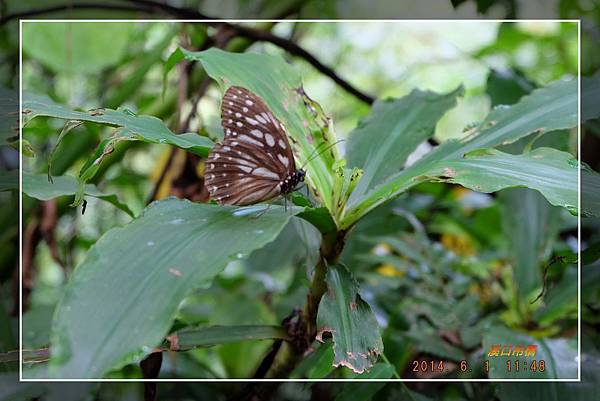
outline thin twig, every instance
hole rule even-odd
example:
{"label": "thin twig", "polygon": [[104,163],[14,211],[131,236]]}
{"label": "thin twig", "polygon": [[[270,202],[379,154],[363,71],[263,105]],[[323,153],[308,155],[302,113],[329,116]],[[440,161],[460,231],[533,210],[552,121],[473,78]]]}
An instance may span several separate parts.
{"label": "thin twig", "polygon": [[54,13],[63,11],[79,9],[103,10],[116,11],[134,11],[148,13],[153,13],[153,10],[148,8],[143,8],[138,6],[114,4],[92,3],[77,4],[71,3],[66,3],[49,7],[24,11],[7,15],[0,18],[0,26],[14,20],[25,19],[41,15]]}
{"label": "thin twig", "polygon": [[198,19],[202,20],[209,19],[216,19],[205,15],[196,10],[184,7],[178,7],[172,6],[168,4],[155,1],[147,0],[129,0],[130,3],[133,3],[149,9],[152,9],[156,11],[162,11],[177,17],[187,19]]}
{"label": "thin twig", "polygon": [[[235,35],[258,41],[269,42],[285,50],[294,55],[304,59],[319,71],[330,78],[342,88],[362,101],[368,104],[372,104],[375,98],[359,90],[342,78],[331,68],[325,65],[309,52],[289,39],[283,38],[273,34],[271,32],[227,22],[213,21],[205,21],[204,23],[213,27],[226,27],[235,33]],[[212,18],[194,10],[183,8],[179,8],[149,0],[129,0],[132,2],[147,7],[152,7],[170,13],[179,17],[204,20],[210,20]]]}
{"label": "thin twig", "polygon": [[370,105],[375,101],[374,97],[361,91],[342,78],[331,68],[325,65],[309,52],[295,43],[287,39],[275,35],[270,32],[246,26],[224,22],[205,22],[206,24],[214,27],[221,26],[226,26],[235,32],[237,36],[245,37],[246,38],[271,43],[298,57],[302,58],[314,67],[320,72],[329,77],[342,88],[358,99]]}
{"label": "thin twig", "polygon": [[[375,101],[374,97],[361,91],[342,78],[330,67],[325,65],[309,52],[289,39],[283,38],[266,31],[242,25],[219,21],[202,21],[208,25],[214,27],[226,27],[234,33],[234,35],[249,39],[271,43],[298,57],[303,58],[320,72],[329,77],[337,84],[349,93],[365,103],[371,104]],[[176,7],[166,4],[148,0],[129,0],[134,5],[104,4],[96,4],[92,3],[82,4],[68,4],[51,7],[45,9],[33,10],[9,15],[0,19],[0,25],[15,19],[72,9],[94,9],[138,11],[149,13],[162,11],[175,17],[200,20],[208,20],[213,18],[192,9]]]}

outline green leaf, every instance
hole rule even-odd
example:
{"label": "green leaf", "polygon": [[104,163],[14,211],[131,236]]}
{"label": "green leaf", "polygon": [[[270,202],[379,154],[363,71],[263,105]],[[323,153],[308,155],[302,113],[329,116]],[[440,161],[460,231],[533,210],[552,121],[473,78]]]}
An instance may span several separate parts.
{"label": "green leaf", "polygon": [[130,40],[130,35],[135,25],[128,22],[115,22],[108,24],[100,22],[72,23],[68,22],[64,23],[38,22],[23,24],[23,50],[25,54],[40,61],[47,66],[57,72],[97,74],[103,69],[119,62],[124,55]]}
{"label": "green leaf", "polygon": [[[447,182],[456,183],[479,192],[489,193],[512,187],[525,187],[539,191],[553,205],[564,207],[574,214],[578,213],[578,161],[571,154],[550,148],[538,148],[530,152],[520,155],[513,155],[490,149],[472,152],[459,159],[442,161],[433,166],[428,173],[431,178],[439,177]],[[587,210],[583,214],[592,213],[591,209]]]}
{"label": "green leaf", "polygon": [[303,359],[302,360],[290,375],[291,379],[307,378],[310,379],[322,379],[327,377],[334,369],[333,365],[334,359],[334,355],[332,343],[328,341],[322,344],[316,341],[311,345],[315,350]]}
{"label": "green leaf", "polygon": [[600,101],[600,70],[591,77],[581,77],[581,88],[582,92],[581,97],[581,104],[582,108],[581,113],[581,120],[584,121],[600,117],[600,111],[597,106]]}
{"label": "green leaf", "polygon": [[365,172],[353,192],[352,197],[361,196],[383,181],[390,175],[398,172],[403,168],[407,158],[422,142],[433,135],[437,121],[450,109],[456,105],[456,98],[464,93],[464,88],[460,87],[448,94],[439,94],[427,91],[414,90],[408,95],[399,99],[392,99],[376,102],[367,118],[359,123],[358,127],[349,134],[347,154],[348,166],[360,168]]}
{"label": "green leaf", "polygon": [[138,360],[159,344],[168,331],[181,301],[194,288],[209,285],[217,274],[231,261],[242,258],[275,239],[291,217],[290,211],[274,205],[257,219],[255,214],[264,212],[264,206],[238,207],[195,204],[185,200],[168,199],[150,204],[140,216],[125,227],[110,230],[90,249],[85,260],[76,268],[68,283],[55,313],[51,336],[52,356],[49,373],[52,378],[97,378],[118,365]]}
{"label": "green leaf", "polygon": [[581,169],[581,194],[582,216],[600,216],[600,175],[584,164]]}
{"label": "green leaf", "polygon": [[327,290],[320,301],[317,318],[317,340],[322,342],[324,333],[331,333],[334,345],[334,366],[346,366],[356,373],[362,373],[372,368],[376,362],[378,357],[383,351],[383,343],[380,335],[379,328],[375,315],[368,304],[360,297],[358,284],[348,269],[341,265],[333,265],[328,267],[326,276]]}
{"label": "green leaf", "polygon": [[53,312],[55,307],[52,305],[41,305],[33,308],[24,313],[22,317],[23,321],[22,325],[28,329],[23,332],[23,340],[22,347],[29,350],[48,346]]}
{"label": "green leaf", "polygon": [[442,358],[458,361],[465,359],[465,353],[459,348],[450,344],[442,339],[439,335],[431,333],[426,333],[413,329],[409,334],[409,338],[413,339],[416,343],[416,347],[419,351]]}
{"label": "green leaf", "polygon": [[[291,65],[278,56],[254,53],[231,53],[214,48],[195,53],[180,48],[172,54],[165,67],[167,72],[179,61],[184,59],[200,62],[208,75],[218,83],[223,91],[230,86],[242,86],[252,91],[262,98],[276,117],[285,124],[287,132],[292,141],[292,145],[298,165],[304,165],[307,172],[307,182],[321,203],[335,216],[335,208],[332,191],[333,180],[332,175],[332,166],[337,155],[337,150],[334,145],[330,150],[315,157],[313,151],[317,148],[323,150],[335,142],[334,135],[328,121],[319,106],[304,94],[300,76]],[[309,161],[309,156],[314,158]]]}
{"label": "green leaf", "polygon": [[568,268],[564,273],[559,283],[554,287],[549,289],[547,294],[544,299],[545,307],[535,312],[535,320],[541,325],[547,326],[559,320],[571,317],[575,320],[577,319],[578,301],[578,273],[576,269]]}
{"label": "green leaf", "polygon": [[0,86],[0,144],[4,144],[7,142],[12,142],[13,138],[17,138],[19,134],[19,95],[17,92]]}
{"label": "green leaf", "polygon": [[19,186],[19,170],[0,170],[0,192],[11,190],[18,190]]}
{"label": "green leaf", "polygon": [[[350,196],[342,217],[341,228],[348,228],[369,211],[402,193],[416,184],[430,180],[438,180],[431,170],[439,168],[441,162],[460,160],[466,153],[478,149],[508,144],[535,132],[542,133],[573,127],[577,124],[577,81],[571,80],[554,82],[543,88],[535,90],[514,105],[495,108],[481,124],[474,128],[467,138],[460,141],[452,140],[444,143],[401,172],[394,174],[381,184],[377,186],[363,196],[359,196],[356,191]],[[534,175],[541,180],[543,176]]]}
{"label": "green leaf", "polygon": [[[550,339],[536,339],[524,333],[513,331],[507,328],[499,326],[491,326],[483,338],[484,359],[489,360],[489,377],[493,379],[506,378],[538,379],[542,378],[559,379],[577,378],[578,365],[577,360],[578,351],[575,337],[573,341],[564,338]],[[535,356],[517,356],[512,354],[516,345],[527,347],[531,345],[536,347]],[[508,353],[510,345],[512,347],[509,356],[493,356],[488,354],[494,345],[499,345],[501,352],[504,345],[504,350]],[[544,361],[544,371],[537,369],[532,372],[531,365],[534,359],[538,368],[539,362]],[[519,361],[519,371],[515,370],[514,362]],[[508,372],[507,363],[510,359],[512,366]]]}
{"label": "green leaf", "polygon": [[[178,31],[177,29],[169,29],[164,35],[161,40],[152,48],[133,59],[133,71],[124,78],[121,83],[106,95],[106,101],[104,107],[113,108],[120,106],[136,92],[138,88],[142,86],[147,75],[151,68],[162,62],[162,57],[164,52],[168,48]],[[122,69],[128,69],[129,65],[127,65]]]}
{"label": "green leaf", "polygon": [[586,266],[594,264],[598,260],[600,259],[600,242],[596,242],[589,245],[586,249],[582,251],[581,260],[582,258],[582,266]]}
{"label": "green leaf", "polygon": [[548,382],[526,383],[506,382],[498,383],[496,394],[500,401],[528,400],[529,401],[561,401],[565,400],[574,401],[589,401],[597,398],[598,394],[598,383],[600,383],[600,370],[596,368],[600,365],[600,357],[595,350],[592,352],[582,352],[581,358],[582,362],[581,375],[581,382]]}
{"label": "green leaf", "polygon": [[[67,176],[54,177],[53,182],[49,182],[45,174],[34,174],[27,172],[23,172],[23,193],[33,198],[44,201],[62,196],[73,195],[76,193],[78,186],[77,180],[73,177]],[[115,194],[107,194],[100,191],[95,185],[87,184],[84,188],[84,194],[98,198],[110,203],[133,217],[133,213],[125,203],[121,202]],[[0,192],[10,190],[19,190],[19,177],[16,170],[10,171],[0,171]]]}
{"label": "green leaf", "polygon": [[[355,382],[351,383],[345,383],[340,393],[336,396],[335,401],[365,401],[369,400],[382,388],[387,384],[384,382]],[[355,377],[362,379],[388,379],[392,377],[394,373],[394,367],[386,363],[376,363],[370,371]]]}
{"label": "green leaf", "polygon": [[529,93],[535,88],[535,84],[529,81],[521,72],[511,69],[503,71],[492,69],[488,76],[486,88],[492,102],[492,106],[503,105],[510,105],[518,102],[521,97]]}
{"label": "green leaf", "polygon": [[239,326],[214,326],[185,329],[175,333],[168,338],[171,343],[171,347],[175,346],[179,350],[186,350],[199,347],[210,347],[216,345],[244,341],[259,340],[280,339],[284,340],[288,338],[288,334],[283,330],[281,326],[263,325],[243,325]]}
{"label": "green leaf", "polygon": [[189,151],[201,156],[206,156],[213,144],[208,138],[192,133],[185,133],[176,135],[168,129],[160,119],[150,116],[138,116],[127,110],[95,109],[87,112],[71,110],[64,106],[56,103],[48,97],[24,93],[23,111],[30,119],[40,116],[48,116],[68,120],[59,137],[59,143],[69,131],[83,121],[108,125],[116,127],[113,133],[109,138],[103,139],[93,155],[89,158],[80,171],[78,178],[79,185],[72,206],[78,206],[83,198],[84,184],[92,178],[99,169],[102,161],[108,154],[112,153],[117,143],[121,141],[140,141],[158,144],[170,144]]}
{"label": "green leaf", "polygon": [[29,120],[38,116],[46,116],[68,120],[83,121],[113,126],[122,128],[116,132],[119,137],[129,140],[138,140],[150,143],[173,145],[201,156],[206,156],[213,144],[208,138],[191,133],[176,135],[166,127],[162,121],[156,117],[143,115],[138,116],[126,109],[113,110],[109,109],[96,109],[85,112],[72,110],[65,106],[57,103],[48,97],[25,92],[23,96],[23,110]]}
{"label": "green leaf", "polygon": [[535,297],[532,292],[541,290],[543,284],[542,279],[542,265],[548,256],[549,246],[557,234],[560,216],[557,208],[552,208],[542,196],[534,191],[522,188],[506,190],[501,193],[501,202],[503,206],[503,230],[508,243],[507,254],[512,263],[514,280],[517,290],[518,298],[523,306],[527,306]]}

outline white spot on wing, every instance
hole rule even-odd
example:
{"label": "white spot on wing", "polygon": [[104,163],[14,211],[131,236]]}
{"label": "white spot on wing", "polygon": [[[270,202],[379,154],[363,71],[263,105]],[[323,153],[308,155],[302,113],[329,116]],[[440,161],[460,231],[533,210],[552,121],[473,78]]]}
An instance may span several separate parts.
{"label": "white spot on wing", "polygon": [[262,115],[258,114],[254,116],[256,117],[255,118],[260,122],[263,124],[266,124],[267,122],[267,121]]}
{"label": "white spot on wing", "polygon": [[280,161],[288,168],[289,162],[288,158],[280,154],[277,155],[277,156]]}
{"label": "white spot on wing", "polygon": [[252,170],[252,168],[247,166],[243,166],[241,165],[239,166],[238,167],[238,168],[246,173],[250,173]]}
{"label": "white spot on wing", "polygon": [[254,129],[256,130],[251,130],[250,133],[255,136],[259,138],[262,138],[263,137],[263,133],[259,130],[258,130]]}
{"label": "white spot on wing", "polygon": [[263,147],[263,144],[259,141],[247,135],[241,135],[237,138],[241,141],[242,141],[261,147]]}
{"label": "white spot on wing", "polygon": [[271,171],[266,168],[262,167],[259,168],[254,170],[252,174],[267,178],[279,179],[279,177],[276,173]]}
{"label": "white spot on wing", "polygon": [[235,161],[235,163],[253,168],[257,167],[258,166],[254,163],[248,160],[241,158],[236,158]]}
{"label": "white spot on wing", "polygon": [[275,141],[272,135],[267,133],[266,135],[265,133],[265,139],[268,145],[272,147],[275,143]]}
{"label": "white spot on wing", "polygon": [[242,113],[236,112],[235,115],[237,118],[241,118],[242,115],[240,114]]}
{"label": "white spot on wing", "polygon": [[238,127],[242,127],[243,125],[241,122],[237,121],[236,124]]}
{"label": "white spot on wing", "polygon": [[286,145],[284,140],[280,139],[278,141],[279,146],[283,149],[286,149]]}
{"label": "white spot on wing", "polygon": [[264,122],[266,125],[269,121],[269,117],[267,113],[266,112],[262,112],[261,115],[264,120]]}
{"label": "white spot on wing", "polygon": [[252,125],[258,125],[258,121],[255,120],[249,117],[245,117],[246,121],[248,122]]}
{"label": "white spot on wing", "polygon": [[248,106],[252,106],[253,104],[254,103],[250,100],[245,100],[245,102]]}

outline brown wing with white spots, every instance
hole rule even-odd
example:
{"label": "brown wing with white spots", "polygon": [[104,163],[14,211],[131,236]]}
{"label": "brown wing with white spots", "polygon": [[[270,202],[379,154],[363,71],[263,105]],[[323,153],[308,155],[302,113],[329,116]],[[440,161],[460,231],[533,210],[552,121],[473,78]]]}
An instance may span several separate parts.
{"label": "brown wing with white spots", "polygon": [[293,155],[285,131],[285,127],[279,122],[261,99],[250,91],[240,87],[231,87],[225,92],[222,103],[222,124],[225,134],[224,142],[214,146],[206,163],[205,173],[206,185],[212,198],[222,204],[248,205],[273,198],[281,193],[280,183],[295,172],[295,165]]}

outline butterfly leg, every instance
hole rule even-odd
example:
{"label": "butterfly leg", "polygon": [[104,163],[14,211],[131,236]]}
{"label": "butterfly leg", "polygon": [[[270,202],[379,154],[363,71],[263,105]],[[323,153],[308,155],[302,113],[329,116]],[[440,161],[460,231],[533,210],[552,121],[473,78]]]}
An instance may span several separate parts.
{"label": "butterfly leg", "polygon": [[273,203],[272,200],[270,203],[269,201],[266,208],[265,208],[257,214],[253,216],[249,217],[252,219],[257,219],[264,215],[271,207]]}

